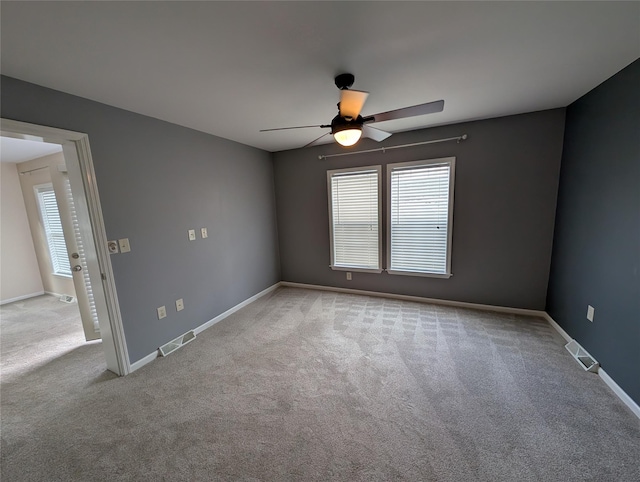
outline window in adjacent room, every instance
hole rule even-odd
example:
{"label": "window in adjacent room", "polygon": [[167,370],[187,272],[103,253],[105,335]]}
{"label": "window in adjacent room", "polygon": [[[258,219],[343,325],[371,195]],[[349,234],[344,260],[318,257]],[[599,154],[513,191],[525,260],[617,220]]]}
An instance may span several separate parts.
{"label": "window in adjacent room", "polygon": [[365,271],[381,272],[381,166],[371,166],[371,167],[331,170],[327,172],[328,187],[331,258],[331,268],[340,270]]}
{"label": "window in adjacent room", "polygon": [[391,274],[442,277],[451,277],[451,251],[455,157],[422,161],[391,164],[387,165],[388,191],[388,207],[387,254],[388,262],[387,271]]}
{"label": "window in adjacent room", "polygon": [[59,212],[54,190],[51,184],[42,184],[34,187],[42,220],[53,269],[53,274],[68,277],[72,275]]}

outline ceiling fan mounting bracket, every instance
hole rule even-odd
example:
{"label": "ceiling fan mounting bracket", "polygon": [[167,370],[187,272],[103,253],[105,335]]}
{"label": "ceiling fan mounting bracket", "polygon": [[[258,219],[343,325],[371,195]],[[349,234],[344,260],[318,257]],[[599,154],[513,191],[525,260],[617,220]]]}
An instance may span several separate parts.
{"label": "ceiling fan mounting bracket", "polygon": [[336,86],[341,90],[349,89],[353,85],[355,78],[353,74],[348,73],[344,73],[336,76],[335,81]]}

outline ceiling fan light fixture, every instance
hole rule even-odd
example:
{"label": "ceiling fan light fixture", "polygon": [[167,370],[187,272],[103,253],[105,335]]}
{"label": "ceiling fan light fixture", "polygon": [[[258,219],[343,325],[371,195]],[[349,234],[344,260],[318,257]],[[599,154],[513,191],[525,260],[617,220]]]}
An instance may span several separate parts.
{"label": "ceiling fan light fixture", "polygon": [[[444,110],[444,100],[435,101],[402,108],[363,117],[361,111],[369,93],[364,91],[350,90],[355,78],[353,74],[345,73],[335,77],[335,84],[340,90],[340,100],[338,104],[338,114],[334,117],[329,125],[325,125],[286,127],[260,130],[259,132],[306,128],[311,127],[330,128],[335,141],[342,146],[347,147],[355,145],[363,135],[368,138],[380,142],[388,138],[392,134],[365,124],[366,123],[374,123],[440,112]],[[303,147],[307,147],[319,144],[330,133],[326,133]]]}
{"label": "ceiling fan light fixture", "polygon": [[353,146],[355,144],[360,140],[362,134],[362,130],[360,126],[349,126],[341,130],[335,131],[334,129],[333,135],[336,141],[341,145],[345,147]]}

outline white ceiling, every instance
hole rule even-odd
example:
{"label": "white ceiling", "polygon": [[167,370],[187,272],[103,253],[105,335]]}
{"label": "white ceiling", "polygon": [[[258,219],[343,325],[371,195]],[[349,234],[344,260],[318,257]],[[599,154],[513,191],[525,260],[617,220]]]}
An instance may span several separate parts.
{"label": "white ceiling", "polygon": [[350,72],[357,76],[353,88],[371,92],[362,114],[367,115],[444,98],[445,112],[374,125],[392,132],[566,106],[640,56],[640,2],[146,2],[1,2],[1,70],[4,74],[272,151],[298,148],[324,133],[320,128],[261,133],[260,129],[331,122],[339,95],[332,79],[337,73]]}
{"label": "white ceiling", "polygon": [[18,163],[27,161],[62,151],[61,145],[37,141],[18,139],[2,136],[0,139],[0,162],[13,163]]}

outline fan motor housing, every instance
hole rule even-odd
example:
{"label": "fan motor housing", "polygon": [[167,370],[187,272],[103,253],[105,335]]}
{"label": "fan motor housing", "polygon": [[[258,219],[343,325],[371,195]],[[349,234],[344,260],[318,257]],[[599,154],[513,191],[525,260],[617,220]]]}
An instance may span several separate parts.
{"label": "fan motor housing", "polygon": [[363,120],[362,116],[358,116],[358,118],[354,119],[348,119],[339,115],[335,116],[331,123],[331,133],[334,134],[341,131],[354,128],[361,129],[363,124]]}

